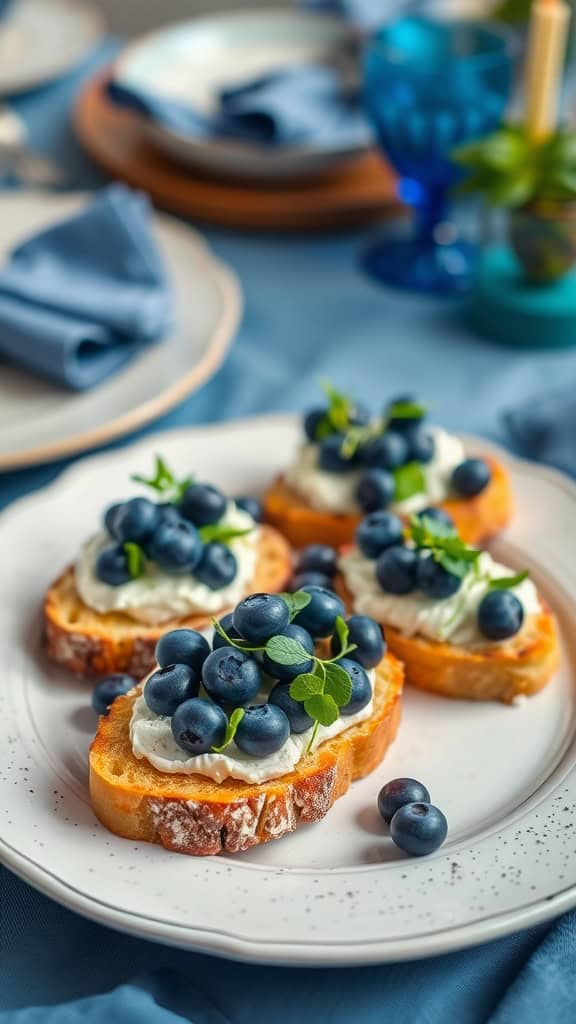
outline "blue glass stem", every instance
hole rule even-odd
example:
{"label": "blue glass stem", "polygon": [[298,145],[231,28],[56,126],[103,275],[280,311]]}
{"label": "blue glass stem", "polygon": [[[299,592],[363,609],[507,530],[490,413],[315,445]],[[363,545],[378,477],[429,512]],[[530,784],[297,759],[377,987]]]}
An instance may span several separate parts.
{"label": "blue glass stem", "polygon": [[416,225],[415,240],[417,245],[423,248],[433,248],[436,244],[435,234],[437,226],[445,220],[448,203],[448,190],[445,185],[425,186],[421,201],[416,208]]}

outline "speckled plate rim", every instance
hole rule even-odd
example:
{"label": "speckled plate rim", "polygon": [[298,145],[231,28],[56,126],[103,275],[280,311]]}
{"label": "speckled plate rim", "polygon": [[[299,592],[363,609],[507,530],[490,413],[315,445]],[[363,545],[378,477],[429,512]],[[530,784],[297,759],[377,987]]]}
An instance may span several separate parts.
{"label": "speckled plate rim", "polygon": [[[37,862],[22,850],[17,849],[0,835],[0,862],[45,894],[89,919],[131,934],[175,946],[207,952],[250,962],[314,966],[349,966],[431,956],[482,943],[550,919],[576,906],[576,870],[570,883],[509,911],[486,914],[463,925],[435,928],[412,934],[407,938],[352,940],[345,938],[334,940],[285,941],[268,937],[255,939],[230,929],[183,926],[142,913],[124,910],[106,900],[89,896]],[[552,797],[566,801],[576,796],[576,739],[573,732],[548,779],[499,827],[502,832],[509,830],[519,815],[536,807],[547,811]],[[511,467],[537,481],[544,480],[561,491],[576,508],[576,484],[556,471],[513,457],[494,444],[475,438],[464,438],[470,450],[492,451]],[[294,423],[294,417],[273,415],[201,427],[165,432],[154,436],[154,445],[162,447],[177,438],[189,440],[196,436],[240,427],[269,428]],[[123,456],[121,452],[96,454],[70,468],[44,490],[54,496],[58,490],[65,489],[74,475],[81,475],[89,464]],[[0,522],[36,500],[37,494],[21,499],[3,513]],[[267,872],[278,878],[302,873],[302,869],[275,868]],[[348,869],[338,868],[325,872],[305,869],[307,873],[328,875],[332,878],[346,873]],[[233,867],[241,872],[262,872],[262,868],[240,862]],[[560,784],[569,780],[573,785],[570,797],[558,795]],[[450,848],[450,856],[464,852],[467,842],[465,838]],[[483,830],[477,843],[485,841],[499,829]],[[149,447],[150,438],[130,447],[129,451]],[[415,862],[415,866],[434,864],[434,857]]]}

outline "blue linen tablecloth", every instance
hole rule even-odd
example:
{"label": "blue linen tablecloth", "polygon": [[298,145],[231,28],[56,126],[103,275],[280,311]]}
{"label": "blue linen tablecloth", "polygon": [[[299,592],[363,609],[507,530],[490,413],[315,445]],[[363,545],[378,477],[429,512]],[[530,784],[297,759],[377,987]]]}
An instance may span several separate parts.
{"label": "blue linen tablecloth", "polygon": [[[424,1024],[573,1024],[576,1014],[576,914],[552,923],[471,950],[419,962],[346,970],[300,970],[231,964],[126,937],[84,920],[38,894],[5,870],[0,868],[0,1024],[175,1024],[188,1018],[198,1024],[299,1024],[303,1018],[314,1024]],[[325,375],[376,405],[407,387],[433,401],[435,417],[449,427],[505,439],[500,414],[516,402],[576,378],[576,352],[526,352],[496,348],[469,335],[455,306],[385,291],[363,277],[356,264],[361,234],[286,239],[252,237],[208,231],[209,243],[238,271],[247,300],[244,323],[227,362],[211,382],[151,429],[277,410],[302,409],[317,397],[317,379]],[[70,133],[69,106],[81,79],[113,53],[114,44],[106,44],[80,72],[43,91],[24,96],[14,104],[27,119],[35,144],[59,159],[75,176],[79,187],[100,184],[102,178],[75,147]],[[0,506],[46,483],[61,470],[63,463],[0,476]],[[45,1007],[69,1002],[51,1011]]]}

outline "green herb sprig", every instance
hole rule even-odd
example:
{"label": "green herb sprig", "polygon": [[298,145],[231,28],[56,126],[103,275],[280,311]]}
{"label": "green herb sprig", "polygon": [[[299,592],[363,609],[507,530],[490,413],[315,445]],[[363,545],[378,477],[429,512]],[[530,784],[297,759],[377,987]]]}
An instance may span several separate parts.
{"label": "green herb sprig", "polygon": [[481,553],[478,549],[469,546],[459,537],[455,529],[428,516],[419,517],[413,516],[410,521],[408,536],[417,548],[429,551],[432,558],[448,572],[462,579],[467,575],[479,558]]}
{"label": "green herb sprig", "polygon": [[123,549],[126,556],[128,569],[131,579],[135,579],[140,577],[145,574],[146,556],[144,550],[137,544],[133,542],[124,542]]}
{"label": "green herb sprig", "polygon": [[203,543],[217,542],[228,545],[233,540],[247,535],[252,532],[252,528],[239,528],[224,524],[216,523],[200,527],[198,531]]}
{"label": "green herb sprig", "polygon": [[529,577],[529,572],[526,569],[510,577],[493,578],[489,582],[489,590],[501,590],[512,589],[520,584]]}
{"label": "green herb sprig", "polygon": [[211,749],[214,753],[221,753],[234,739],[239,725],[245,714],[245,709],[242,707],[238,707],[233,710],[228,721],[226,728],[225,737],[222,744],[218,746],[212,746]]}
{"label": "green herb sprig", "polygon": [[147,477],[137,474],[132,474],[131,479],[152,489],[167,502],[178,503],[187,489],[193,482],[193,478],[189,476],[179,481],[160,455],[155,455],[155,472],[153,477]]}

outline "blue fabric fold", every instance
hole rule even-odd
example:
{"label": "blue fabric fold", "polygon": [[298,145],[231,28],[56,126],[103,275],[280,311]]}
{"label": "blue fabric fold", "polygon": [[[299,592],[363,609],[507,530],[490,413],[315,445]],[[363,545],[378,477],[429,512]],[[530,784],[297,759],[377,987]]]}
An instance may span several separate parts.
{"label": "blue fabric fold", "polygon": [[83,211],[23,242],[12,253],[0,276],[0,356],[69,389],[82,390],[95,386],[126,363],[139,349],[159,339],[168,329],[172,313],[171,295],[164,266],[150,227],[150,206],[145,196],[115,184],[101,192]]}
{"label": "blue fabric fold", "polygon": [[570,390],[553,391],[538,395],[508,411],[504,415],[504,422],[514,447],[522,454],[532,459],[546,463],[576,477],[576,382]]}
{"label": "blue fabric fold", "polygon": [[373,29],[382,24],[404,17],[428,12],[433,5],[432,0],[300,0],[301,6],[315,12],[342,16],[357,28],[364,30]]}
{"label": "blue fabric fold", "polygon": [[108,85],[108,96],[118,105],[134,111],[188,138],[228,138],[266,145],[293,145],[304,144],[328,148],[350,148],[368,143],[370,132],[357,98],[347,92],[337,69],[328,65],[308,63],[292,65],[223,90],[219,98],[219,108],[213,116],[206,116],[185,103],[127,83],[113,80]]}
{"label": "blue fabric fold", "polygon": [[13,4],[13,0],[0,0],[0,19],[6,16]]}

